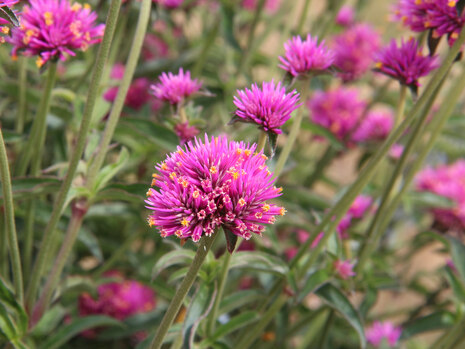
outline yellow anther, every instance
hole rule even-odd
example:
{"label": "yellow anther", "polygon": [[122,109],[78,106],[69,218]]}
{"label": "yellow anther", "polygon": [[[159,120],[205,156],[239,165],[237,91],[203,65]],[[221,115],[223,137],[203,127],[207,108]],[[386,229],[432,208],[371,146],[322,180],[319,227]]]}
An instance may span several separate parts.
{"label": "yellow anther", "polygon": [[268,160],[268,158],[265,154],[261,154],[261,156],[264,160]]}
{"label": "yellow anther", "polygon": [[376,68],[381,69],[383,67],[383,63],[381,62],[376,62],[375,65]]}
{"label": "yellow anther", "polygon": [[71,8],[71,10],[76,12],[77,11],[81,9],[82,7],[82,5],[78,3],[74,3]]}
{"label": "yellow anther", "polygon": [[166,163],[163,162],[161,165],[161,169],[166,171],[167,169],[168,171],[168,165],[167,167]]}
{"label": "yellow anther", "polygon": [[8,34],[10,30],[9,27],[5,26],[1,27],[1,30],[3,34]]}
{"label": "yellow anther", "polygon": [[214,174],[217,173],[217,168],[215,166],[211,166],[209,170],[210,172],[210,173]]}
{"label": "yellow anther", "polygon": [[236,153],[237,155],[241,155],[242,153],[242,149],[236,149]]}
{"label": "yellow anther", "polygon": [[181,223],[184,227],[187,227],[189,225],[189,221],[184,217]]}
{"label": "yellow anther", "polygon": [[148,221],[147,219],[149,227],[151,227],[155,225],[155,219],[152,217],[148,217]]}
{"label": "yellow anther", "polygon": [[239,176],[239,173],[237,172],[231,172],[231,174],[234,180],[237,180]]}
{"label": "yellow anther", "polygon": [[53,13],[48,11],[47,10],[44,14],[45,23],[48,27],[49,26],[53,24]]}
{"label": "yellow anther", "polygon": [[247,149],[245,150],[244,151],[244,155],[248,157],[249,156],[252,154],[251,150]]}
{"label": "yellow anther", "polygon": [[171,172],[169,177],[170,177],[171,180],[174,180],[177,176],[175,172]]}
{"label": "yellow anther", "polygon": [[193,195],[193,199],[194,197],[195,199],[199,197],[200,193],[198,190],[195,190],[192,195]]}
{"label": "yellow anther", "polygon": [[261,212],[257,212],[256,211],[255,216],[257,219],[261,219],[263,215]]}
{"label": "yellow anther", "polygon": [[456,0],[452,0],[448,2],[448,6],[451,7],[455,7],[456,5],[457,0],[456,2]]}
{"label": "yellow anther", "polygon": [[146,193],[146,195],[147,197],[151,195],[152,194],[152,190],[150,187]]}
{"label": "yellow anther", "polygon": [[89,10],[91,9],[91,6],[87,3],[84,4],[84,9]]}
{"label": "yellow anther", "polygon": [[415,4],[418,5],[420,5],[422,2],[422,0],[415,0]]}
{"label": "yellow anther", "polygon": [[268,204],[264,204],[262,208],[262,209],[264,212],[268,212],[270,209],[270,205]]}
{"label": "yellow anther", "polygon": [[284,216],[287,211],[286,209],[282,207],[279,212],[280,216]]}
{"label": "yellow anther", "polygon": [[246,203],[246,201],[242,198],[241,197],[238,201],[239,206],[241,206],[241,207],[245,205]]}
{"label": "yellow anther", "polygon": [[43,66],[44,62],[45,61],[41,58],[43,57],[38,56],[40,57],[37,57],[36,62],[36,66],[39,68]]}

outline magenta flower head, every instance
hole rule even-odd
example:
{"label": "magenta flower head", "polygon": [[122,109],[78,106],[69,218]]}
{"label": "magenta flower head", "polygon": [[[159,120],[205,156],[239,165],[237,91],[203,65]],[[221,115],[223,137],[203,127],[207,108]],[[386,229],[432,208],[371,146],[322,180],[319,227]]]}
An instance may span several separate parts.
{"label": "magenta flower head", "polygon": [[191,79],[191,75],[189,71],[184,72],[183,68],[180,68],[178,74],[168,73],[162,73],[158,80],[161,82],[151,85],[151,91],[153,95],[159,99],[172,105],[178,105],[183,103],[185,99],[198,92],[202,85],[197,79]]}
{"label": "magenta flower head", "polygon": [[335,59],[334,66],[341,71],[337,75],[345,82],[351,81],[359,78],[369,70],[372,66],[374,53],[379,49],[381,40],[379,35],[370,25],[364,24],[358,24],[349,28],[334,38],[332,47],[334,51]]}
{"label": "magenta flower head", "polygon": [[338,276],[344,280],[356,275],[356,274],[353,270],[355,263],[356,262],[352,262],[352,263],[348,260],[338,260],[334,261],[333,266]]}
{"label": "magenta flower head", "polygon": [[31,0],[28,5],[24,5],[20,20],[20,27],[12,29],[12,37],[10,41],[13,45],[12,55],[15,57],[19,51],[28,56],[38,56],[36,63],[39,68],[49,61],[66,60],[68,56],[75,56],[75,50],[85,51],[91,45],[100,41],[102,37],[105,28],[103,24],[95,25],[97,14],[91,11],[90,6],[77,3],[72,4],[66,0]]}
{"label": "magenta flower head", "polygon": [[457,38],[462,28],[465,23],[465,19],[464,15],[459,13],[457,6],[458,1],[454,0],[400,0],[395,7],[395,14],[394,18],[402,21],[404,25],[416,32],[421,32],[430,30],[433,38],[438,39],[445,35],[448,37],[449,45],[453,44]]}
{"label": "magenta flower head", "polygon": [[430,72],[438,67],[437,57],[424,56],[418,46],[418,42],[413,38],[407,41],[402,40],[400,46],[398,47],[395,40],[393,39],[388,46],[378,52],[375,56],[376,63],[375,66],[375,70],[391,77],[397,80],[403,85],[407,86],[415,91],[419,85],[419,78],[428,75]]}
{"label": "magenta flower head", "polygon": [[370,111],[366,116],[357,128],[355,132],[353,133],[352,138],[353,141],[359,143],[376,142],[384,140],[389,134],[393,126],[394,120],[392,112],[388,111]]}
{"label": "magenta flower head", "polygon": [[392,323],[388,321],[384,322],[375,321],[371,327],[366,330],[366,334],[367,340],[370,344],[377,348],[381,346],[384,338],[390,347],[395,347],[402,333],[401,327],[395,327]]}
{"label": "magenta flower head", "polygon": [[361,99],[357,90],[349,88],[340,87],[326,92],[321,91],[317,91],[308,102],[308,106],[311,112],[311,121],[326,128],[332,132],[338,139],[343,140],[349,135],[358,124],[363,114],[366,107],[366,102]]}
{"label": "magenta flower head", "polygon": [[[150,84],[147,78],[136,78],[131,84],[127,93],[125,100],[125,105],[135,110],[138,110],[144,106],[148,101],[150,97],[148,90]],[[122,80],[124,74],[125,68],[123,64],[115,64],[112,70],[110,77],[115,80]],[[116,87],[112,87],[105,92],[103,98],[109,102],[113,102],[116,98],[119,88],[115,86]]]}
{"label": "magenta flower head", "polygon": [[234,103],[237,108],[235,112],[235,117],[231,122],[238,121],[256,124],[259,128],[268,133],[281,134],[282,130],[279,128],[291,117],[291,113],[302,104],[297,104],[299,100],[299,94],[294,90],[286,94],[286,88],[279,82],[276,86],[273,81],[270,82],[263,82],[261,88],[256,84],[252,84],[251,89],[237,90],[237,96],[234,97]]}
{"label": "magenta flower head", "polygon": [[[281,1],[282,0],[266,0],[264,5],[264,9],[269,13],[272,14],[276,12],[279,8]],[[257,0],[242,0],[241,4],[243,8],[250,11],[254,11],[256,9],[258,2]]]}
{"label": "magenta flower head", "polygon": [[180,144],[183,145],[196,136],[199,132],[199,131],[195,126],[191,125],[186,121],[186,122],[175,125],[174,130],[180,141]]}
{"label": "magenta flower head", "polygon": [[170,9],[174,9],[180,7],[183,3],[184,0],[153,0],[154,3],[157,3],[161,5],[166,8]]}
{"label": "magenta flower head", "polygon": [[422,191],[431,192],[449,199],[452,201],[452,207],[433,207],[432,210],[437,223],[443,228],[461,231],[465,230],[465,160],[460,160],[453,164],[440,166],[436,168],[426,168],[417,175],[416,182],[416,186],[417,190]]}
{"label": "magenta flower head", "polygon": [[343,6],[342,6],[338,13],[336,17],[336,23],[341,26],[346,27],[347,27],[351,26],[354,22],[355,18],[355,14],[354,10],[351,6],[345,5]]}
{"label": "magenta flower head", "polygon": [[[96,300],[88,293],[83,293],[79,298],[78,310],[80,317],[94,315],[104,315],[112,317],[118,320],[123,320],[136,314],[151,312],[156,307],[156,300],[154,291],[149,287],[142,284],[137,281],[125,279],[121,273],[117,271],[109,271],[104,274],[105,277],[118,279],[117,281],[108,283],[101,284],[97,290],[98,296]],[[83,335],[87,337],[93,337],[97,334],[95,330],[84,331]]]}
{"label": "magenta flower head", "polygon": [[[152,183],[158,190],[150,188],[147,193],[146,207],[153,211],[148,218],[149,226],[157,226],[162,237],[174,235],[182,239],[191,238],[195,243],[203,236],[212,236],[220,226],[234,239],[233,235],[250,239],[253,233],[261,235],[265,228],[262,224],[274,224],[275,216],[286,214],[283,208],[267,202],[280,195],[281,189],[274,186],[275,182],[265,163],[267,157],[262,153],[254,153],[256,145],[249,146],[241,142],[229,142],[225,136],[209,139],[205,134],[205,143],[197,138],[192,142],[188,142],[184,148],[178,147],[178,151],[170,154],[165,161],[155,167],[159,172],[154,174]],[[227,247],[231,253],[234,249],[235,242]]]}
{"label": "magenta flower head", "polygon": [[295,36],[284,44],[285,52],[285,57],[279,57],[281,64],[279,67],[285,70],[293,76],[296,77],[311,73],[321,73],[328,69],[334,63],[334,53],[326,46],[323,40],[319,45],[317,37],[312,38],[309,33],[307,37],[304,41],[300,36]]}
{"label": "magenta flower head", "polygon": [[14,11],[10,8],[15,5],[20,0],[0,0],[0,44],[4,43],[6,39],[2,36],[10,33],[9,25],[19,26],[19,22]]}
{"label": "magenta flower head", "polygon": [[370,196],[364,195],[362,194],[357,196],[346,214],[341,220],[336,229],[341,239],[345,239],[349,237],[348,233],[350,228],[354,224],[354,220],[359,220],[363,218],[367,212],[370,207],[372,206],[373,200]]}

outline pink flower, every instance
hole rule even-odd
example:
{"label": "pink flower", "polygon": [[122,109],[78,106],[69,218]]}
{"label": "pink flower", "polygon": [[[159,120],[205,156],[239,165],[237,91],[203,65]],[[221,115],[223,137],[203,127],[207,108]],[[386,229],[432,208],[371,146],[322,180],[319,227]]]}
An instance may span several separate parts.
{"label": "pink flower", "polygon": [[342,261],[344,260],[338,260],[334,261],[333,266],[338,275],[344,280],[348,279],[348,278],[356,275],[356,274],[353,270],[353,268],[355,264],[355,262],[352,263],[351,264],[349,260]]}
{"label": "pink flower", "polygon": [[163,39],[158,36],[154,34],[149,33],[145,35],[143,47],[141,53],[144,61],[155,59],[165,58],[169,56],[169,47],[167,43]]}
{"label": "pink flower", "polygon": [[431,192],[449,199],[453,202],[453,207],[449,208],[432,208],[432,211],[437,221],[447,229],[457,229],[461,230],[465,229],[465,160],[460,160],[452,164],[439,166],[435,169],[431,168],[426,168],[417,175],[416,180],[416,186],[417,190]]}
{"label": "pink flower", "polygon": [[[119,281],[102,284],[98,287],[97,291],[98,295],[97,299],[93,299],[89,293],[83,293],[79,298],[78,310],[81,317],[100,314],[109,316],[119,320],[123,320],[133,315],[152,311],[156,305],[156,300],[154,292],[151,288],[142,284],[137,281],[124,279],[121,273],[117,271],[111,271],[104,274],[107,277],[117,278]],[[91,337],[97,335],[95,330],[83,332],[83,336]]]}
{"label": "pink flower", "polygon": [[[281,0],[266,0],[264,5],[264,9],[269,13],[272,14],[276,12],[278,10],[281,3]],[[252,11],[256,9],[258,2],[257,0],[242,0],[242,7],[247,10]]]}
{"label": "pink flower", "polygon": [[392,159],[396,160],[399,159],[402,155],[404,148],[404,146],[396,143],[396,144],[393,145],[389,151],[389,155]]}
{"label": "pink flower", "polygon": [[360,124],[355,131],[352,136],[352,140],[355,142],[372,142],[381,141],[385,139],[389,134],[393,126],[394,121],[393,117],[392,112],[380,111],[371,111],[367,115]]}
{"label": "pink flower", "polygon": [[154,179],[152,183],[158,190],[150,188],[147,193],[146,207],[152,211],[148,218],[149,226],[157,226],[162,237],[174,235],[182,239],[191,238],[195,243],[203,236],[211,236],[219,227],[245,239],[250,239],[253,233],[260,235],[265,229],[264,224],[274,224],[276,215],[285,215],[285,209],[267,202],[281,194],[281,189],[274,186],[275,180],[265,164],[267,157],[262,153],[255,153],[256,145],[249,146],[242,142],[229,142],[225,136],[209,139],[205,134],[205,143],[196,138],[194,142],[188,142],[184,148],[178,147],[178,151],[170,154],[165,161],[155,167],[159,171],[153,175]]}
{"label": "pink flower", "polygon": [[199,130],[194,126],[190,126],[188,122],[184,122],[186,123],[180,123],[176,125],[175,124],[174,130],[176,134],[179,138],[180,140],[180,144],[183,145],[196,136],[199,132]]}
{"label": "pink flower", "polygon": [[202,84],[196,79],[192,79],[189,71],[184,72],[181,67],[177,75],[170,73],[162,73],[159,78],[160,82],[150,86],[153,95],[159,99],[169,103],[173,105],[180,104],[187,98],[200,90]]}
{"label": "pink flower", "polygon": [[401,327],[395,327],[392,323],[388,321],[384,322],[375,321],[371,327],[366,330],[367,341],[375,347],[379,347],[381,344],[383,339],[386,339],[390,347],[396,346],[397,342],[400,337],[402,333]]}
{"label": "pink flower", "polygon": [[172,9],[180,7],[183,3],[184,0],[153,0],[154,3],[157,3],[167,8]]}
{"label": "pink flower", "polygon": [[358,90],[340,87],[326,92],[319,91],[315,92],[313,96],[308,102],[308,106],[311,112],[310,117],[313,122],[326,128],[332,132],[338,139],[342,140],[352,132],[354,128],[358,123],[363,114],[367,103],[359,98]]}
{"label": "pink flower", "polygon": [[235,112],[236,118],[232,121],[241,121],[255,124],[261,129],[266,132],[278,134],[282,134],[281,126],[291,117],[291,113],[300,106],[299,102],[299,94],[294,90],[286,94],[285,88],[280,82],[275,86],[273,81],[269,83],[263,81],[261,90],[256,83],[251,86],[251,90],[247,89],[237,91],[238,96],[234,96],[234,103],[237,108]]}
{"label": "pink flower", "polygon": [[354,23],[355,15],[354,9],[351,6],[345,5],[343,6],[342,6],[338,13],[336,17],[336,22],[337,24],[345,27],[349,27],[350,26]]}
{"label": "pink flower", "polygon": [[66,0],[30,0],[29,5],[24,5],[20,20],[21,27],[12,29],[12,36],[10,40],[14,47],[12,51],[13,56],[16,56],[18,52],[22,52],[27,56],[38,56],[36,63],[39,68],[50,60],[66,60],[68,56],[74,56],[76,50],[85,51],[90,45],[100,41],[104,31],[104,24],[94,25],[98,15],[91,10],[89,5],[82,5],[78,3],[71,4]]}
{"label": "pink flower", "polygon": [[279,57],[282,64],[279,67],[289,72],[292,76],[296,77],[304,74],[313,73],[320,73],[328,69],[334,63],[334,55],[332,51],[326,47],[324,40],[318,45],[318,38],[312,38],[309,33],[303,42],[301,36],[295,36],[284,44],[285,52],[285,57]]}
{"label": "pink flower", "polygon": [[357,196],[346,214],[341,220],[338,225],[336,229],[341,239],[345,239],[349,237],[348,231],[353,224],[353,220],[357,220],[362,219],[365,214],[371,206],[374,200],[369,196],[361,194]]}
{"label": "pink flower", "polygon": [[[147,103],[150,97],[148,91],[148,89],[150,84],[147,78],[138,78],[134,80],[130,86],[125,99],[125,105],[134,109],[138,110]],[[125,68],[123,64],[115,64],[112,70],[110,77],[116,80],[122,80],[124,73]],[[105,92],[103,98],[109,102],[113,102],[116,98],[119,88],[115,86],[116,87],[112,87]]]}
{"label": "pink flower", "polygon": [[0,8],[5,7],[11,7],[20,1],[18,0],[0,0]]}
{"label": "pink flower", "polygon": [[332,47],[333,47],[335,57],[334,64],[340,71],[338,75],[344,81],[351,81],[359,78],[371,68],[373,61],[373,56],[380,46],[380,36],[372,27],[366,24],[358,24],[349,28],[339,35],[335,36]]}
{"label": "pink flower", "polygon": [[391,77],[397,80],[403,85],[411,87],[415,87],[419,86],[418,78],[428,75],[430,72],[438,67],[437,56],[432,57],[423,55],[417,41],[413,38],[405,42],[402,40],[399,48],[394,39],[393,39],[388,46],[379,51],[375,56],[376,61],[375,70]]}
{"label": "pink flower", "polygon": [[456,6],[458,1],[444,0],[400,0],[395,8],[395,19],[402,21],[404,25],[417,32],[422,32],[431,29],[433,38],[439,38],[446,34],[451,46],[458,36],[465,22],[464,14],[460,15]]}

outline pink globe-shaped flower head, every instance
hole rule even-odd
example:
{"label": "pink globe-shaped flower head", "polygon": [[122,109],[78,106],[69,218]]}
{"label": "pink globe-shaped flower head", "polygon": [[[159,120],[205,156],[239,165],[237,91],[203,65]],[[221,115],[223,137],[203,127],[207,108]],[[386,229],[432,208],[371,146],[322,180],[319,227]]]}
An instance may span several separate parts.
{"label": "pink globe-shaped flower head", "polygon": [[284,57],[279,57],[281,63],[279,67],[285,70],[290,74],[295,77],[313,73],[320,73],[325,71],[334,63],[334,56],[332,51],[326,46],[323,40],[319,45],[317,36],[313,38],[309,33],[307,37],[304,41],[300,36],[295,36],[284,44],[285,52]]}
{"label": "pink globe-shaped flower head", "polygon": [[261,89],[257,84],[253,84],[250,89],[238,90],[237,94],[234,98],[234,103],[237,108],[235,114],[233,121],[241,121],[255,124],[261,129],[266,132],[277,134],[282,134],[280,127],[291,117],[291,113],[300,106],[299,102],[299,94],[294,90],[286,94],[285,87],[279,82],[276,86],[273,82],[263,82]]}
{"label": "pink globe-shaped flower head", "polygon": [[416,32],[431,31],[431,38],[438,39],[445,35],[448,39],[449,45],[453,44],[457,38],[465,22],[465,16],[457,7],[459,1],[453,0],[400,0],[394,8],[394,19],[402,21],[403,24]]}
{"label": "pink globe-shaped flower head", "polygon": [[348,28],[342,33],[336,36],[333,41],[332,47],[334,51],[334,65],[339,71],[338,76],[345,82],[351,81],[359,78],[371,68],[373,63],[373,56],[380,46],[380,36],[370,25],[364,24],[358,24]]}
{"label": "pink globe-shaped flower head", "polygon": [[355,262],[350,263],[350,260],[338,260],[334,261],[333,266],[338,276],[344,280],[348,279],[351,277],[356,275],[356,274],[353,270],[353,268],[355,264]]}
{"label": "pink globe-shaped flower head", "polygon": [[393,348],[396,346],[399,339],[402,333],[401,327],[396,327],[392,323],[388,321],[384,322],[375,321],[371,327],[366,330],[366,335],[368,343],[369,343],[378,349],[382,344],[383,340],[385,340],[389,346]]}
{"label": "pink globe-shaped flower head", "polygon": [[[109,271],[104,274],[105,277],[117,279],[115,281],[102,284],[97,289],[98,296],[96,300],[88,293],[83,293],[79,298],[78,310],[80,317],[94,315],[104,315],[112,317],[118,320],[123,320],[131,316],[152,311],[156,305],[156,300],[154,291],[149,287],[137,281],[125,279],[120,271]],[[87,337],[93,337],[97,334],[97,330],[88,330],[82,334]]]}
{"label": "pink globe-shaped flower head", "polygon": [[346,27],[347,27],[351,26],[354,22],[355,18],[355,14],[354,10],[351,6],[345,5],[343,6],[342,6],[338,13],[336,17],[336,23],[341,26]]}
{"label": "pink globe-shaped flower head", "polygon": [[352,140],[357,143],[376,142],[382,141],[388,136],[392,129],[394,122],[394,118],[392,112],[390,111],[375,110],[368,113],[362,121],[355,131],[352,136]]}
{"label": "pink globe-shaped flower head", "polygon": [[[262,153],[255,153],[256,145],[248,145],[241,142],[229,142],[225,136],[209,139],[205,135],[205,143],[197,138],[192,142],[188,142],[184,148],[178,147],[178,151],[170,154],[165,161],[156,166],[157,172],[152,183],[157,189],[150,188],[147,193],[146,207],[152,211],[148,218],[149,225],[157,227],[162,237],[174,235],[182,239],[191,238],[195,243],[205,236],[211,236],[221,227],[230,234],[250,239],[253,233],[261,235],[265,228],[263,224],[274,224],[276,215],[284,215],[285,209],[267,201],[280,195],[281,189],[274,186],[275,180],[265,164],[266,156]],[[230,253],[235,248],[228,246]]]}
{"label": "pink globe-shaped flower head", "polygon": [[308,102],[308,106],[311,112],[310,117],[313,122],[328,129],[340,140],[345,140],[351,133],[358,124],[363,114],[366,107],[366,102],[361,99],[357,90],[352,88],[339,87],[325,92],[318,90]]}
{"label": "pink globe-shaped flower head", "polygon": [[151,85],[151,93],[157,98],[172,105],[179,105],[183,103],[185,99],[191,96],[195,93],[198,92],[202,84],[196,79],[192,79],[189,71],[184,72],[183,68],[180,68],[178,74],[168,73],[162,73],[159,79],[159,83]]}
{"label": "pink globe-shaped flower head", "polygon": [[10,41],[13,45],[12,55],[15,56],[20,52],[27,56],[37,56],[36,65],[40,67],[49,61],[55,61],[59,59],[65,61],[68,56],[75,56],[75,51],[83,51],[87,50],[89,46],[100,41],[103,35],[104,29],[104,24],[94,25],[98,15],[90,10],[90,5],[82,5],[78,3],[71,4],[68,0],[30,0],[29,5],[25,5],[21,14],[20,21],[20,27],[12,29],[12,36]]}
{"label": "pink globe-shaped flower head", "polygon": [[157,3],[166,8],[170,9],[174,9],[179,7],[183,4],[184,0],[153,0],[154,3]]}
{"label": "pink globe-shaped flower head", "polygon": [[[272,14],[276,12],[279,8],[281,1],[282,0],[266,0],[264,4],[264,8],[268,13]],[[256,0],[242,0],[241,4],[243,8],[250,11],[254,11],[258,5],[258,1]]]}
{"label": "pink globe-shaped flower head", "polygon": [[403,85],[408,86],[416,92],[419,82],[419,78],[427,75],[433,70],[438,67],[437,56],[423,56],[421,48],[418,47],[418,42],[413,38],[407,41],[402,40],[400,46],[398,47],[394,38],[388,46],[378,52],[375,56],[376,63],[375,66],[375,71],[380,72],[397,80]]}

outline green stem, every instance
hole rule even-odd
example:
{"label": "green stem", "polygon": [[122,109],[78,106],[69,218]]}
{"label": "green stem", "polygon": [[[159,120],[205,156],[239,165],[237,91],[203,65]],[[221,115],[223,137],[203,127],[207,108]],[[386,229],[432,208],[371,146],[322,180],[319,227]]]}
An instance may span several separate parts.
{"label": "green stem", "polygon": [[431,347],[431,349],[450,349],[463,335],[463,329],[465,326],[465,318],[464,318],[450,330],[445,332]]}
{"label": "green stem", "polygon": [[18,116],[16,120],[16,124],[15,131],[18,133],[23,133],[24,129],[24,125],[26,117],[26,105],[27,77],[27,65],[28,61],[27,57],[21,56],[19,59],[19,74],[18,78],[19,90],[19,101]]}
{"label": "green stem", "polygon": [[5,144],[4,142],[2,130],[0,128],[0,176],[2,185],[4,208],[4,214],[6,225],[6,232],[9,248],[15,293],[20,304],[23,304],[23,289],[22,270],[15,223],[15,217],[10,172]]}
{"label": "green stem", "polygon": [[24,153],[19,157],[18,164],[18,173],[20,176],[25,175],[30,161],[33,160],[33,176],[38,174],[34,172],[39,172],[42,158],[42,151],[44,146],[47,127],[46,120],[49,109],[52,90],[55,84],[57,63],[55,62],[50,64],[48,71],[45,87],[40,102],[32,129],[28,140],[24,149]]}
{"label": "green stem", "polygon": [[24,272],[24,277],[27,282],[29,277],[32,264],[32,260],[34,237],[34,224],[35,210],[36,206],[34,200],[27,202],[25,221],[26,221],[25,233],[24,248],[23,256],[24,266],[23,264]]}
{"label": "green stem", "polygon": [[208,336],[211,336],[215,330],[215,327],[219,308],[222,298],[225,286],[227,279],[228,272],[232,254],[226,250],[224,254],[223,266],[221,272],[219,276],[218,285],[218,291],[214,303],[211,313],[210,313],[207,325],[207,332]]}
{"label": "green stem", "polygon": [[399,99],[396,110],[395,117],[395,121],[394,128],[395,128],[402,122],[405,109],[406,100],[407,92],[407,86],[403,85],[401,85]]}
{"label": "green stem", "polygon": [[296,31],[297,34],[300,35],[302,34],[302,30],[306,19],[307,17],[311,1],[312,0],[306,0],[299,19],[298,24]]}
{"label": "green stem", "polygon": [[441,83],[437,88],[435,93],[428,101],[423,111],[421,116],[417,122],[404,150],[400,159],[397,163],[395,168],[384,190],[381,198],[381,202],[372,220],[358,253],[358,262],[355,268],[355,271],[359,276],[368,258],[377,246],[384,232],[384,230],[379,229],[379,222],[384,216],[387,208],[390,202],[391,194],[399,177],[400,177],[406,166],[409,157],[417,143],[419,142],[423,133],[429,112],[442,85]]}
{"label": "green stem", "polygon": [[263,131],[260,131],[259,138],[258,137],[258,142],[256,151],[259,152],[263,150],[264,150],[266,143],[267,137],[267,133]]}
{"label": "green stem", "polygon": [[404,179],[404,182],[400,190],[392,200],[389,206],[385,211],[381,220],[379,229],[384,232],[389,222],[401,200],[406,190],[408,189],[416,174],[422,166],[425,160],[441,133],[450,116],[451,116],[455,106],[462,92],[465,88],[465,69],[463,69],[461,75],[455,80],[455,84],[450,88],[446,94],[447,97],[441,105],[441,107],[429,125],[431,132],[429,139],[425,141],[421,147],[418,155]]}
{"label": "green stem", "polygon": [[274,318],[281,308],[287,301],[287,296],[283,295],[276,299],[272,306],[264,313],[259,322],[243,335],[241,336],[239,342],[233,347],[236,349],[246,349],[250,347],[262,333],[263,331]]}
{"label": "green stem", "polygon": [[311,252],[311,254],[305,266],[305,270],[316,261],[317,257],[326,244],[332,233],[342,217],[348,209],[355,198],[361,191],[371,178],[380,162],[386,155],[394,143],[402,136],[405,131],[413,122],[416,117],[424,107],[448,72],[456,57],[465,39],[465,27],[459,37],[444,60],[441,66],[432,77],[421,96],[411,110],[409,114],[399,126],[394,130],[383,144],[379,148],[365,167],[361,171],[357,179],[350,187],[345,194],[325,216],[321,223],[316,227],[314,232],[310,238],[303,244],[299,248],[298,252],[289,265],[294,268],[300,260],[307,252],[311,243],[322,230],[323,232],[330,222],[330,228],[326,229],[327,233],[323,236],[322,240]]}
{"label": "green stem", "polygon": [[221,21],[221,17],[219,16],[215,20],[213,26],[208,35],[204,40],[202,48],[200,53],[192,70],[192,76],[195,77],[199,76],[201,73],[206,61],[208,53],[211,47],[212,47],[219,32],[220,25]]}
{"label": "green stem", "polygon": [[118,15],[121,3],[121,0],[111,0],[111,2],[107,18],[104,36],[100,45],[96,59],[91,81],[89,88],[80,128],[74,151],[71,158],[68,169],[55,202],[51,216],[45,230],[38,256],[30,280],[27,295],[27,304],[31,310],[42,276],[46,271],[47,262],[51,259],[51,255],[50,247],[57,238],[57,234],[56,227],[64,207],[65,202],[85,146],[94,108],[98,97],[100,96],[99,92],[100,82],[105,64],[111,44]]}
{"label": "green stem", "polygon": [[[298,109],[297,114],[294,118],[288,138],[280,155],[277,161],[274,171],[274,175],[276,178],[279,177],[289,156],[295,142],[299,133],[302,120],[304,114],[307,109],[302,106]],[[305,102],[308,96],[310,83],[308,79],[304,79],[302,82],[302,90],[300,96],[301,101]]]}
{"label": "green stem", "polygon": [[325,325],[324,325],[322,334],[321,335],[317,348],[325,348],[329,332],[330,329],[334,321],[335,317],[335,311],[331,309],[326,319]]}
{"label": "green stem", "polygon": [[245,48],[241,56],[236,75],[236,79],[240,76],[245,69],[248,63],[251,52],[252,45],[255,37],[256,29],[258,23],[264,8],[265,2],[267,0],[259,0],[257,5],[255,11],[251,26],[248,35]]}
{"label": "green stem", "polygon": [[124,106],[125,99],[131,83],[140,54],[151,13],[151,5],[152,1],[148,0],[143,0],[140,9],[138,21],[133,40],[126,66],[124,75],[118,90],[117,95],[112,107],[109,118],[107,121],[105,129],[95,157],[90,165],[87,175],[87,183],[89,188],[92,188],[95,183],[98,174],[103,164],[112,138],[122,110]]}
{"label": "green stem", "polygon": [[[4,215],[0,215],[0,270],[0,275],[6,278],[10,270],[8,260],[8,240],[6,232],[6,224],[4,219]],[[3,206],[2,205],[2,210],[4,210]]]}
{"label": "green stem", "polygon": [[58,254],[51,270],[48,276],[40,297],[36,304],[35,304],[31,319],[31,329],[40,320],[48,308],[53,294],[60,279],[61,274],[68,258],[71,252],[78,235],[80,229],[87,209],[85,201],[81,202],[73,203],[72,215],[64,238]]}
{"label": "green stem", "polygon": [[159,349],[162,345],[165,337],[181,306],[183,301],[193,284],[197,276],[199,270],[212,245],[219,233],[217,231],[213,236],[209,237],[206,236],[202,237],[198,248],[196,254],[188,271],[176,292],[167,310],[166,311],[161,323],[158,328],[154,338],[150,346],[151,349]]}
{"label": "green stem", "polygon": [[315,182],[319,179],[324,172],[327,167],[332,161],[337,153],[337,152],[331,144],[329,144],[325,152],[316,164],[311,175],[304,181],[304,186],[310,188],[312,187]]}

